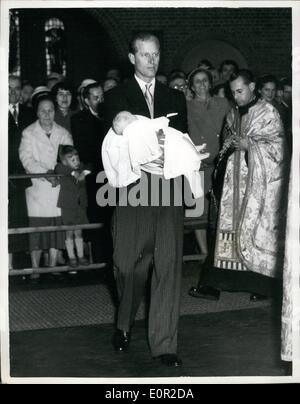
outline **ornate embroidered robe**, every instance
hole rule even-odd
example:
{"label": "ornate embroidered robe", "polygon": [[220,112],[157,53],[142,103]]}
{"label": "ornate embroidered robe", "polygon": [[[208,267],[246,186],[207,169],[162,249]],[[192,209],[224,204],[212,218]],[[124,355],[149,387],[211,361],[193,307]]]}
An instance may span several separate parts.
{"label": "ornate embroidered robe", "polygon": [[246,138],[248,142],[248,152],[236,150],[228,157],[219,209],[214,265],[219,268],[235,270],[247,270],[273,277],[282,277],[282,256],[284,249],[284,230],[286,203],[284,197],[286,193],[286,169],[285,142],[282,124],[277,110],[270,104],[260,99],[241,117],[237,109],[232,109],[228,114],[224,132],[226,136],[221,154],[228,148],[234,138]]}

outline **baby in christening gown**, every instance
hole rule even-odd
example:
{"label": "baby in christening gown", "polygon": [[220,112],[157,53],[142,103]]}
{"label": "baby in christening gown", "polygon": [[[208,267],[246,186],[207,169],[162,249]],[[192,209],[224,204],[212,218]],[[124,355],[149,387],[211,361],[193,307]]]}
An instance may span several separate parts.
{"label": "baby in christening gown", "polygon": [[[132,182],[141,176],[141,170],[149,172],[153,174],[163,175],[165,179],[174,178],[183,175],[187,178],[192,192],[195,198],[202,196],[203,192],[199,170],[200,170],[201,160],[206,159],[210,155],[204,152],[205,144],[196,147],[188,135],[168,126],[169,122],[169,118],[163,117],[152,119],[142,116],[136,116],[127,111],[122,111],[116,115],[113,121],[111,129],[105,137],[102,148],[102,153],[105,172],[111,185],[116,186],[125,186]],[[120,184],[120,179],[123,174],[121,171],[121,165],[124,173],[124,156],[128,156],[130,167],[132,171],[128,180]],[[123,136],[119,141],[113,139],[113,135]],[[116,158],[116,153],[122,154],[122,165],[120,164],[121,158]],[[126,153],[119,151],[126,146]],[[119,177],[116,181],[116,172]],[[114,178],[110,174],[112,173]]]}

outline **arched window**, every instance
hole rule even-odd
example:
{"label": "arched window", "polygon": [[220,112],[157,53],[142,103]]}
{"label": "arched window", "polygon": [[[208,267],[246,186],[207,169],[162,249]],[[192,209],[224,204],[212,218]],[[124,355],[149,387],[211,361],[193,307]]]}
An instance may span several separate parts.
{"label": "arched window", "polygon": [[17,76],[21,75],[20,52],[20,38],[19,15],[19,11],[15,10],[9,10],[10,22],[10,35],[9,39],[10,43],[9,50],[9,72]]}
{"label": "arched window", "polygon": [[47,20],[45,24],[45,38],[46,60],[46,70],[48,75],[54,72],[61,74],[65,76],[66,74],[65,44],[65,30],[63,22],[57,18],[52,18]]}

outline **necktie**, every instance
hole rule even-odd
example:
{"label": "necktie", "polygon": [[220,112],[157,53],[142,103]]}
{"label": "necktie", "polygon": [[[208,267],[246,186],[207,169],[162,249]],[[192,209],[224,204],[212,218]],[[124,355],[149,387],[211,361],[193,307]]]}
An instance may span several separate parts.
{"label": "necktie", "polygon": [[162,129],[161,129],[157,132],[156,133],[159,145],[161,150],[161,155],[155,160],[152,161],[155,165],[161,168],[165,167],[164,166],[164,162],[165,158],[164,153],[165,135]]}
{"label": "necktie", "polygon": [[15,104],[12,106],[13,112],[13,117],[16,124],[17,126],[18,122],[18,117],[16,105]]}
{"label": "necktie", "polygon": [[150,113],[152,119],[153,117],[153,96],[151,92],[150,91],[151,86],[152,88],[152,83],[145,85],[145,90],[144,94]]}

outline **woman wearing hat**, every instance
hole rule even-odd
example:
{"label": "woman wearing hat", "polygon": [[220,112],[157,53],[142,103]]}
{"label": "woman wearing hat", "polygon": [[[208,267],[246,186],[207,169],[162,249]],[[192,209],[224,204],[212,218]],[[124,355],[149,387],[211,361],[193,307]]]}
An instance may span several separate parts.
{"label": "woman wearing hat", "polygon": [[[37,174],[40,173],[48,173],[53,171],[57,161],[58,150],[60,145],[72,145],[73,141],[72,137],[68,131],[54,122],[55,110],[53,101],[46,87],[40,87],[34,91],[32,99],[33,106],[37,114],[38,119],[23,131],[19,151],[20,159],[27,173]],[[38,178],[32,179],[32,186],[26,189],[26,197],[29,219],[29,225],[32,227],[43,226],[53,226],[61,224],[61,211],[57,204],[60,187],[56,178]],[[36,233],[30,234],[29,243],[33,268],[39,267],[40,258],[43,250],[49,251],[49,266],[56,266],[57,250],[64,248],[64,234],[60,232],[51,232],[49,233]]]}
{"label": "woman wearing hat", "polygon": [[88,108],[84,101],[83,92],[84,90],[88,85],[96,83],[97,82],[93,79],[84,79],[81,83],[77,90],[77,99],[80,111]]}

